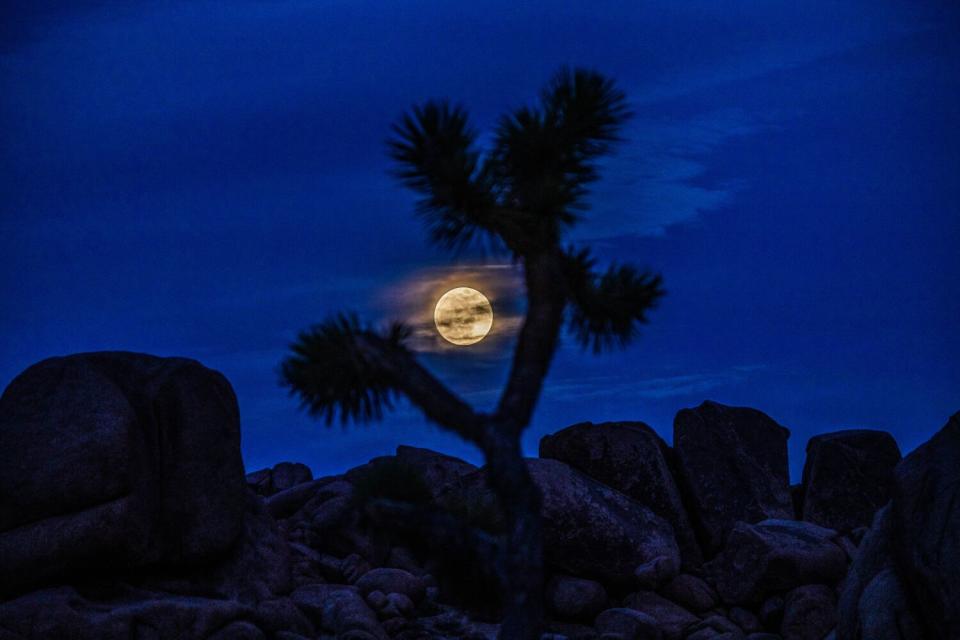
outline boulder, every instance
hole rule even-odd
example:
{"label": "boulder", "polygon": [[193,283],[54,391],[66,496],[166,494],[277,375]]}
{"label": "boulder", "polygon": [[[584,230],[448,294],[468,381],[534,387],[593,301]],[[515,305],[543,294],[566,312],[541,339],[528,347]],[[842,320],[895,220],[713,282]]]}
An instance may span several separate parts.
{"label": "boulder", "polygon": [[291,600],[313,621],[316,626],[334,634],[338,637],[349,637],[358,640],[387,640],[388,636],[379,622],[376,614],[367,604],[356,588],[342,585],[308,585],[298,589],[291,594]]}
{"label": "boulder", "polygon": [[766,595],[806,584],[819,583],[833,584],[843,577],[847,569],[846,554],[833,540],[836,532],[805,522],[778,520],[768,520],[755,524],[737,523],[729,534],[727,544],[723,551],[704,567],[714,580],[721,599],[728,604],[757,604]]}
{"label": "boulder", "polygon": [[[545,553],[548,564],[563,573],[624,585],[651,586],[670,580],[677,573],[680,562],[678,549],[669,523],[623,494],[555,460],[528,459],[529,470],[542,495]],[[481,513],[491,504],[495,509],[496,501],[486,482],[486,470],[481,470],[463,478],[439,499],[444,505],[468,505],[470,510]]]}
{"label": "boulder", "polygon": [[228,599],[169,593],[136,588],[115,581],[107,589],[104,585],[83,587],[64,586],[37,590],[0,604],[0,637],[22,640],[47,640],[61,638],[73,640],[128,640],[132,638],[183,639],[276,637],[281,630],[309,637],[315,637],[315,630],[309,620],[300,614],[289,600],[267,600],[254,605]]}
{"label": "boulder", "polygon": [[550,610],[561,619],[576,621],[592,621],[597,614],[603,609],[607,602],[607,593],[604,587],[596,581],[562,575],[556,575],[546,585],[546,603]]}
{"label": "boulder", "polygon": [[728,616],[730,620],[746,633],[761,632],[762,626],[757,616],[750,611],[740,607],[731,607]]}
{"label": "boulder", "polygon": [[753,523],[769,519],[790,519],[794,515],[788,480],[787,445],[789,431],[761,412],[754,409],[729,407],[708,401],[693,409],[683,409],[675,416],[673,441],[679,480],[706,552],[712,555],[722,547],[727,533],[737,521]]}
{"label": "boulder", "polygon": [[960,414],[954,414],[936,435],[905,458],[895,470],[894,486],[890,503],[876,514],[872,526],[863,539],[840,596],[837,640],[851,640],[868,637],[910,640],[923,637],[960,637],[960,589],[957,577],[960,573],[960,471],[956,462],[960,457]]}
{"label": "boulder", "polygon": [[254,603],[274,599],[279,595],[288,594],[292,586],[292,567],[290,546],[281,535],[275,522],[268,512],[261,499],[250,491],[245,491],[243,524],[240,537],[227,554],[217,562],[193,567],[150,567],[124,576],[125,580],[141,588],[178,594],[201,595],[209,597],[227,598],[246,603]]}
{"label": "boulder", "polygon": [[837,531],[850,531],[862,526],[869,526],[875,512],[889,501],[893,482],[893,470],[901,458],[899,448],[890,433],[867,430],[850,430],[818,435],[810,439],[806,449],[807,455],[803,472],[802,495],[802,519]]}
{"label": "boulder", "polygon": [[865,638],[880,640],[919,640],[924,637],[914,605],[908,600],[904,586],[894,567],[891,536],[892,525],[891,506],[889,505],[877,512],[872,526],[863,539],[857,557],[849,569],[841,591],[838,606],[837,640],[858,640]]}
{"label": "boulder", "polygon": [[0,399],[0,449],[7,460],[0,467],[0,594],[9,593],[74,573],[155,565],[202,564],[227,552],[241,534],[245,494],[237,402],[231,386],[222,375],[192,360],[119,352],[99,352],[47,359],[29,368],[12,381]]}
{"label": "boulder", "polygon": [[471,473],[477,471],[477,467],[458,458],[433,451],[428,449],[402,445],[396,449],[396,459],[418,470],[434,497],[438,496],[450,484]]}
{"label": "boulder", "polygon": [[680,493],[668,464],[669,447],[652,428],[641,422],[611,422],[599,424],[587,422],[574,425],[540,439],[539,457],[558,460],[615,489],[642,504],[672,525],[685,567],[697,567],[702,561],[702,555],[681,499]]}
{"label": "boulder", "polygon": [[668,583],[661,589],[661,593],[670,600],[693,612],[699,613],[714,608],[718,603],[717,593],[701,578],[688,574],[680,574]]}
{"label": "boulder", "polygon": [[630,608],[613,608],[604,611],[597,616],[594,625],[600,634],[615,634],[625,640],[659,640],[663,637],[655,619],[645,614]]}
{"label": "boulder", "polygon": [[628,594],[624,599],[624,606],[642,612],[655,620],[665,640],[679,640],[685,637],[687,631],[699,621],[699,617],[651,591],[642,591]]}
{"label": "boulder", "polygon": [[356,585],[360,592],[365,596],[375,591],[379,591],[385,594],[399,593],[405,595],[415,603],[419,603],[424,598],[426,586],[423,579],[401,569],[385,568],[378,568],[369,571],[357,580]]}
{"label": "boulder", "polygon": [[781,635],[784,640],[822,640],[836,624],[837,620],[835,597],[833,589],[824,585],[805,585],[794,589],[787,593],[784,600],[784,610],[781,625]]}
{"label": "boulder", "polygon": [[275,465],[272,469],[272,490],[274,493],[281,492],[303,483],[313,480],[313,474],[309,467],[302,463],[286,462],[282,462]]}
{"label": "boulder", "polygon": [[917,603],[919,616],[927,624],[926,632],[933,637],[960,637],[960,412],[952,416],[944,427],[927,442],[916,449],[897,467],[892,505],[892,546],[899,575]]}

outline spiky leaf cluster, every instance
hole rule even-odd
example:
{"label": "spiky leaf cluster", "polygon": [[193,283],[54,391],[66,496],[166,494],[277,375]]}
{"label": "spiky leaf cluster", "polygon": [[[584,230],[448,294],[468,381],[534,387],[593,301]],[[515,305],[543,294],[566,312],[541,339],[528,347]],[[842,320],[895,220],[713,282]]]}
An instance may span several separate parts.
{"label": "spiky leaf cluster", "polygon": [[628,114],[623,93],[608,79],[595,72],[583,70],[561,70],[543,92],[537,106],[520,108],[500,118],[491,147],[484,155],[478,150],[476,133],[469,125],[465,109],[435,100],[414,108],[393,127],[394,136],[389,142],[390,153],[398,165],[397,174],[406,185],[422,195],[418,208],[434,242],[447,247],[460,247],[482,234],[496,237],[518,257],[555,244],[563,230],[577,220],[575,210],[585,208],[583,200],[587,185],[597,179],[595,159],[608,152]]}
{"label": "spiky leaf cluster", "polygon": [[300,399],[302,405],[313,416],[323,418],[329,426],[338,414],[343,423],[353,420],[366,421],[380,418],[384,409],[390,409],[397,385],[389,369],[384,367],[361,346],[361,340],[376,340],[388,348],[402,349],[410,330],[396,322],[383,336],[363,327],[354,315],[341,314],[300,333],[291,348],[291,354],[281,363],[281,383]]}
{"label": "spiky leaf cluster", "polygon": [[569,320],[572,331],[583,347],[591,347],[596,352],[613,347],[623,347],[638,335],[639,325],[647,322],[647,313],[665,293],[660,275],[640,271],[629,265],[611,265],[602,273],[595,272],[595,261],[585,249],[579,252],[568,251],[565,255],[564,269],[570,305]]}

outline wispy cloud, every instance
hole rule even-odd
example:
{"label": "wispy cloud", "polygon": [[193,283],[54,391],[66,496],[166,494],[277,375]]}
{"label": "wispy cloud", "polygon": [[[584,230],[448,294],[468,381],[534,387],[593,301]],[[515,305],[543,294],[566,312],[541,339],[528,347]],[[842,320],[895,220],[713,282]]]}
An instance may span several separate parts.
{"label": "wispy cloud", "polygon": [[628,141],[621,153],[605,162],[601,172],[605,178],[596,186],[594,200],[597,204],[577,232],[578,238],[584,240],[633,235],[662,235],[669,226],[694,221],[699,215],[726,206],[744,185],[743,181],[730,181],[705,185],[702,179],[710,165],[711,155],[723,145],[737,138],[756,135],[773,129],[795,114],[750,114],[738,108],[700,114],[686,119],[638,119],[623,136]]}
{"label": "wispy cloud", "polygon": [[544,396],[549,399],[569,401],[583,401],[614,397],[633,397],[651,399],[659,399],[704,393],[722,386],[743,382],[752,372],[763,369],[765,365],[744,365],[721,371],[648,378],[636,380],[624,380],[622,376],[600,376],[577,378],[567,378],[550,382],[544,387]]}

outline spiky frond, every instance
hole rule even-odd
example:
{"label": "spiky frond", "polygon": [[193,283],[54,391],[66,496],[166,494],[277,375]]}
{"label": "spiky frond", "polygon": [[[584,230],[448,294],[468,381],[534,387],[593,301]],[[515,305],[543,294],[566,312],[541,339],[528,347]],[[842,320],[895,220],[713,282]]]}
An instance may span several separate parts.
{"label": "spiky frond", "polygon": [[404,184],[423,196],[418,203],[419,213],[426,223],[432,240],[442,246],[456,248],[471,241],[479,231],[494,232],[489,213],[495,202],[489,177],[479,161],[479,153],[475,148],[476,133],[469,127],[467,113],[461,108],[442,101],[432,101],[414,108],[411,113],[405,115],[392,128],[394,135],[388,142],[391,157],[397,162],[396,174]]}
{"label": "spiky frond", "polygon": [[392,373],[382,366],[361,347],[362,338],[372,336],[392,348],[402,349],[410,330],[400,324],[393,324],[382,336],[362,327],[356,316],[341,314],[301,333],[291,348],[292,354],[281,363],[281,383],[300,399],[302,405],[313,416],[323,418],[329,426],[339,412],[341,422],[352,420],[367,421],[381,418],[383,410],[391,408],[397,385]]}
{"label": "spiky frond", "polygon": [[595,263],[587,251],[577,252],[568,251],[564,256],[564,271],[570,306],[570,327],[583,347],[591,347],[596,353],[610,347],[623,347],[637,336],[640,324],[647,323],[646,313],[655,306],[665,292],[659,275],[639,271],[629,265],[612,265],[600,275],[594,271]]}
{"label": "spiky frond", "polygon": [[587,185],[598,178],[594,163],[599,156],[609,152],[620,128],[628,116],[624,94],[616,88],[612,81],[595,72],[579,70],[561,70],[541,94],[541,105],[537,109],[523,107],[501,119],[496,136],[493,168],[501,185],[505,203],[512,208],[531,212],[545,219],[542,223],[550,235],[557,235],[561,227],[576,222],[575,210],[586,208],[583,199]]}

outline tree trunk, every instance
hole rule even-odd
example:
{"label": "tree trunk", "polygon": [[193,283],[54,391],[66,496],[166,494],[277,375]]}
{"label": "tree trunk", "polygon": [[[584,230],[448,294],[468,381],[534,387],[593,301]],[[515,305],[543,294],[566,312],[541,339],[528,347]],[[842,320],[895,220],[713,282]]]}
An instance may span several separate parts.
{"label": "tree trunk", "polygon": [[495,426],[485,448],[489,468],[488,481],[498,500],[506,521],[506,537],[497,572],[500,579],[502,600],[504,609],[500,636],[501,640],[539,640],[543,618],[543,543],[540,513],[541,497],[539,489],[533,482],[521,450],[519,438]]}

